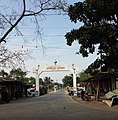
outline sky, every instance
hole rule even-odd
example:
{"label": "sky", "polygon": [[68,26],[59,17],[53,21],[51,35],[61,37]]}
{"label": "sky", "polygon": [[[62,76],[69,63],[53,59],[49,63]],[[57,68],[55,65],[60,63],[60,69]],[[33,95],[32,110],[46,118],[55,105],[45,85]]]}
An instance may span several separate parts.
{"label": "sky", "polygon": [[[15,36],[12,35],[12,32],[9,36],[9,39],[7,43],[6,42],[6,47],[7,47],[12,50],[27,50],[31,51],[31,57],[33,58],[29,58],[25,59],[26,68],[28,72],[28,76],[34,76],[35,78],[35,73],[34,73],[37,68],[38,65],[40,65],[39,71],[46,70],[44,69],[48,66],[54,66],[54,62],[55,60],[57,61],[57,65],[62,66],[66,66],[67,69],[72,69],[72,64],[74,64],[78,74],[81,71],[86,69],[88,65],[90,65],[98,56],[95,54],[88,56],[90,57],[84,58],[80,55],[75,54],[79,49],[79,45],[76,40],[72,45],[73,46],[68,46],[66,43],[65,34],[75,28],[80,28],[78,27],[82,26],[82,23],[76,23],[78,24],[73,23],[70,21],[68,16],[66,15],[46,15],[40,23],[42,41],[41,39],[40,42],[33,41],[35,34],[33,31],[34,25],[32,24],[27,24],[30,22],[25,22],[24,24],[20,24],[19,26],[21,30],[25,35],[26,41],[22,40],[20,39],[22,39],[19,35]],[[39,76],[42,78],[46,77],[50,77],[55,80],[53,81],[60,82],[61,82],[61,79],[65,76],[71,74],[71,72],[66,72],[62,71],[64,72],[44,72]],[[79,0],[71,0],[72,4]]]}

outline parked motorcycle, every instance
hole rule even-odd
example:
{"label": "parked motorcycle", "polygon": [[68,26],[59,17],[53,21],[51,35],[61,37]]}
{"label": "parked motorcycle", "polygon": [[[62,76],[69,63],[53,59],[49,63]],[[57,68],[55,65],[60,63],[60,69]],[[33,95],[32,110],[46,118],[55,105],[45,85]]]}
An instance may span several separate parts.
{"label": "parked motorcycle", "polygon": [[91,98],[88,92],[86,91],[85,90],[84,96],[84,100],[89,101]]}

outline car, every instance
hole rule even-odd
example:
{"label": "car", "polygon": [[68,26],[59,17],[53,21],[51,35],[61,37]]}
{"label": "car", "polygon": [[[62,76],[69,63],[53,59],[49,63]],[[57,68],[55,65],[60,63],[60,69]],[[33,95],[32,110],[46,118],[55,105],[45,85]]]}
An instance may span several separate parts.
{"label": "car", "polygon": [[36,92],[35,88],[30,88],[27,90],[28,96],[35,96],[36,94]]}

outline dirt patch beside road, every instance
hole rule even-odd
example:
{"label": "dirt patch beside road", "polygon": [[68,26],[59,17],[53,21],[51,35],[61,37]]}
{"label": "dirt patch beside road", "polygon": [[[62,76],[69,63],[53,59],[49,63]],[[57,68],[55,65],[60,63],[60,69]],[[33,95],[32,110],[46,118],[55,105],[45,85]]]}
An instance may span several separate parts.
{"label": "dirt patch beside road", "polygon": [[118,105],[113,105],[115,106],[110,107],[106,104],[101,101],[89,100],[91,101],[85,101],[78,97],[74,96],[72,96],[72,99],[76,102],[84,106],[90,107],[103,110],[107,110],[114,111],[118,112]]}

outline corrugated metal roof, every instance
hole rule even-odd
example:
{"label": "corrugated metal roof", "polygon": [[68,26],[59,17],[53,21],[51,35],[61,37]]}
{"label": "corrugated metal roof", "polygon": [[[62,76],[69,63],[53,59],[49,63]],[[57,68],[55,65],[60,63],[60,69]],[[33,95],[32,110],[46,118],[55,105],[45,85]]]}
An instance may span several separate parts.
{"label": "corrugated metal roof", "polygon": [[15,82],[19,83],[22,82],[11,78],[6,78],[0,77],[0,82]]}
{"label": "corrugated metal roof", "polygon": [[96,76],[86,79],[88,80],[81,81],[84,82],[92,82],[96,81],[103,80],[107,79],[111,77],[116,77],[117,78],[118,77],[118,73],[101,73]]}

